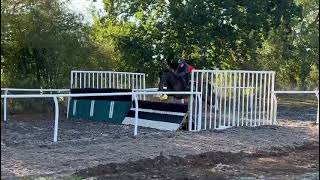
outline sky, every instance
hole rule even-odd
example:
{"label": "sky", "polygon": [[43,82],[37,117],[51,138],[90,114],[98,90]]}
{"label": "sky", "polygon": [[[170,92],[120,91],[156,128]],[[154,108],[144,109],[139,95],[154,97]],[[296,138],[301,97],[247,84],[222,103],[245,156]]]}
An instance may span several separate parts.
{"label": "sky", "polygon": [[92,20],[92,16],[89,10],[90,7],[92,7],[98,11],[104,12],[103,11],[103,9],[104,5],[102,1],[103,0],[96,0],[96,2],[93,2],[93,0],[69,0],[68,5],[69,3],[69,8],[76,13],[79,13],[83,15],[86,22],[91,22]]}

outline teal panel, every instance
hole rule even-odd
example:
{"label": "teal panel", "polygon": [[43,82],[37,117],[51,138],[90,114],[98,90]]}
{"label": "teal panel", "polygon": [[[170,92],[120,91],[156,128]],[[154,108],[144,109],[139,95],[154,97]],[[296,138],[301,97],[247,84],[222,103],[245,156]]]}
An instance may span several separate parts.
{"label": "teal panel", "polygon": [[109,116],[110,105],[110,101],[100,100],[95,100],[94,112],[93,117],[91,117],[92,120],[103,121],[107,121],[109,120],[108,116]]}
{"label": "teal panel", "polygon": [[121,101],[115,101],[113,113],[112,120],[112,122],[119,124],[121,124],[124,119],[129,111],[130,111],[131,106],[131,102]]}
{"label": "teal panel", "polygon": [[75,100],[71,98],[70,103],[69,110],[68,114],[70,119],[84,119],[98,121],[103,121],[110,122],[118,124],[121,124],[124,119],[129,111],[130,111],[131,105],[131,100],[130,102],[124,101],[114,101],[114,104],[113,113],[111,118],[109,118],[110,108],[111,101],[101,100],[95,100],[93,115],[94,116],[90,116],[91,100],[87,100],[83,99],[77,100],[76,114],[74,116],[73,113],[73,109]]}
{"label": "teal panel", "polygon": [[82,119],[90,119],[90,114],[91,100],[84,100],[80,99],[82,100],[77,100],[77,106],[75,118]]}

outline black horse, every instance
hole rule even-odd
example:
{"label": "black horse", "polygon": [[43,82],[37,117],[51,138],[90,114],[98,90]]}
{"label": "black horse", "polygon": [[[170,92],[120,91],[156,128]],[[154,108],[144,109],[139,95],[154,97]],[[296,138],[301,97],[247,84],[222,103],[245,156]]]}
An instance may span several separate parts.
{"label": "black horse", "polygon": [[[163,91],[165,86],[167,87],[167,91],[190,91],[190,85],[189,81],[187,84],[189,84],[186,86],[184,85],[182,77],[178,76],[173,70],[169,68],[165,68],[164,70],[159,73],[160,78],[159,87],[159,91]],[[210,84],[208,84],[207,88],[203,88],[202,93],[202,100],[205,101],[205,95],[207,94],[211,94],[212,89]],[[186,99],[191,95],[171,95],[174,97],[178,99]],[[210,102],[210,97],[207,97],[207,102],[209,105],[211,101],[213,106],[214,104],[214,100],[215,94],[213,93],[212,92],[213,96],[212,95],[211,100]],[[199,82],[198,87],[198,91],[201,91],[201,81],[197,81]],[[204,82],[203,87],[207,86],[206,85]]]}
{"label": "black horse", "polygon": [[[185,91],[189,88],[184,85],[182,77],[179,77],[172,69],[168,68],[166,68],[166,69],[160,72],[159,75],[160,79],[159,86],[159,91],[163,91],[165,86],[167,89],[167,91]],[[172,95],[176,98],[179,99],[183,99],[187,97],[187,95]]]}

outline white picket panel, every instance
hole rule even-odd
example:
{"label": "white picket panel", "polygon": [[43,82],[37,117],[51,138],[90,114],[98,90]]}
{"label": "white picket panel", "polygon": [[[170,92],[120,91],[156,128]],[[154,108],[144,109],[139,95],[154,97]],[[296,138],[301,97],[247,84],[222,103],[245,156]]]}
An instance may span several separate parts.
{"label": "white picket panel", "polygon": [[232,70],[193,70],[191,77],[191,92],[202,92],[202,110],[201,114],[202,118],[196,118],[199,114],[197,106],[197,100],[192,95],[190,101],[191,120],[190,124],[195,124],[190,130],[217,129],[221,129],[236,126],[254,126],[275,124],[273,120],[274,116],[272,94],[274,90],[274,80],[275,72],[271,71],[254,71]]}

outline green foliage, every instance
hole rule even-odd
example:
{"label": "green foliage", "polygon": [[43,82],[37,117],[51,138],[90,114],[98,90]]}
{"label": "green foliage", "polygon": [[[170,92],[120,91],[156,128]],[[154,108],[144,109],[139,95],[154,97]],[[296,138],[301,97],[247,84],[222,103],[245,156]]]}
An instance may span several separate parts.
{"label": "green foliage", "polygon": [[[243,0],[239,1],[229,0],[223,1],[173,0],[169,1],[163,0],[158,1],[146,0],[122,1],[104,0],[107,16],[95,22],[99,25],[94,34],[104,34],[103,38],[112,42],[112,47],[120,54],[117,58],[128,69],[147,73],[150,79],[154,82],[160,67],[166,62],[176,62],[178,58],[186,58],[198,68],[215,69],[249,69],[260,70],[265,69],[281,71],[283,60],[290,61],[295,55],[291,54],[291,49],[294,43],[295,36],[294,27],[300,23],[303,12],[303,7],[292,0],[276,1],[249,1]],[[281,81],[295,82],[285,77]],[[271,50],[266,47],[273,48],[277,51],[268,53]],[[296,72],[290,71],[285,73],[293,73],[296,77]]]}
{"label": "green foliage", "polygon": [[319,66],[319,1],[315,0],[306,1],[302,0],[297,1],[302,7],[302,17],[291,22],[291,24],[287,25],[283,22],[278,28],[271,31],[271,36],[263,43],[263,47],[257,51],[259,55],[258,66],[264,69],[276,71],[276,80],[278,88],[289,89],[295,88],[306,89],[314,89],[319,87],[319,75],[318,77]]}
{"label": "green foliage", "polygon": [[107,70],[141,72],[147,73],[148,86],[154,86],[160,69],[164,64],[177,62],[178,58],[185,58],[198,69],[235,69],[258,70],[271,70],[276,71],[277,88],[295,88],[312,89],[318,87],[319,57],[319,0],[284,0],[280,1],[266,0],[251,1],[247,0],[226,0],[222,1],[202,0],[134,0],[130,1],[116,0],[103,0],[105,7],[105,16],[95,16],[92,26],[84,25],[81,17],[69,12],[60,0],[47,1],[27,0],[18,1],[10,0],[1,0],[1,19],[1,76],[1,82],[6,86],[30,88],[32,87],[55,88],[69,87],[69,72],[74,69],[93,70]]}
{"label": "green foliage", "polygon": [[56,0],[52,1],[42,1],[26,0],[22,1],[5,0],[0,3],[6,8],[1,8],[1,60],[1,66],[4,76],[1,82],[6,86],[30,88],[32,87],[55,88],[69,87],[70,70],[83,68],[90,69],[96,69],[96,67],[101,67],[108,68],[108,63],[96,61],[96,58],[103,59],[99,57],[101,47],[96,47],[90,38],[90,33],[91,29],[82,24],[80,17],[68,12],[60,1]]}

